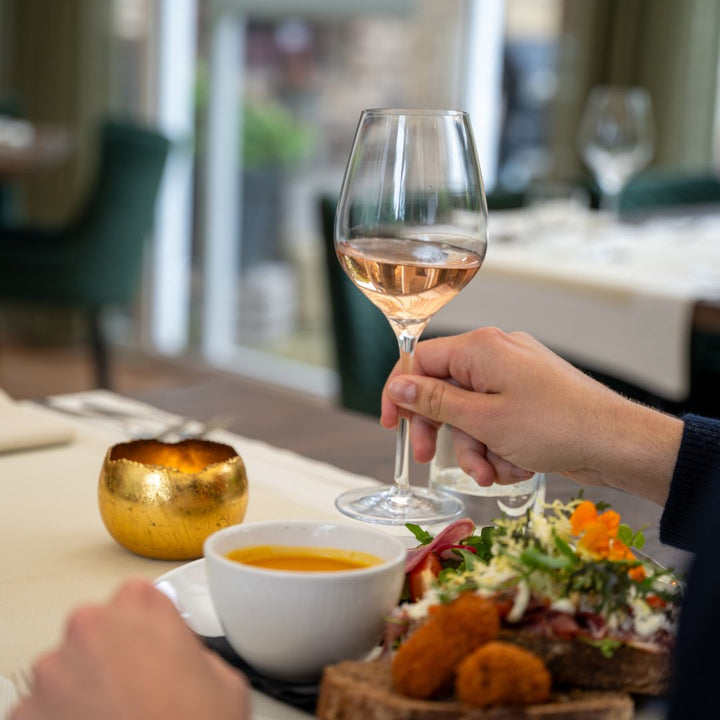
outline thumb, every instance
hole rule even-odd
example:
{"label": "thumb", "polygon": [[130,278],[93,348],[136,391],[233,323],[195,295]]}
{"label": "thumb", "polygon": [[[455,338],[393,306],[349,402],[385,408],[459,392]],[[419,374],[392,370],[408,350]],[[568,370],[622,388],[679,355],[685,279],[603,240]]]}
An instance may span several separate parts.
{"label": "thumb", "polygon": [[441,423],[447,423],[463,429],[467,428],[473,414],[471,407],[478,403],[477,393],[464,390],[447,381],[421,376],[402,375],[393,379],[387,386],[388,397],[401,408],[407,409],[426,418]]}

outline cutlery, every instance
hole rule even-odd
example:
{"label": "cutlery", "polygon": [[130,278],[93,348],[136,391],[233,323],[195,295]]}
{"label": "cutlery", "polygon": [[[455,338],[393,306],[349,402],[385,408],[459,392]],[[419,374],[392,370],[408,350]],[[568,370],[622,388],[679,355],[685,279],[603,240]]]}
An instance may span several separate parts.
{"label": "cutlery", "polygon": [[178,440],[205,436],[215,430],[226,428],[232,424],[234,417],[227,415],[216,415],[204,421],[186,417],[178,417],[162,411],[127,410],[109,406],[91,399],[84,400],[75,406],[54,403],[46,399],[38,399],[37,403],[66,415],[109,423],[118,426],[132,438],[151,437],[162,440],[174,439]]}
{"label": "cutlery", "polygon": [[32,680],[28,672],[24,669],[20,669],[10,674],[9,679],[16,691],[19,698],[27,697],[32,693]]}
{"label": "cutlery", "polygon": [[170,426],[162,432],[154,437],[159,440],[180,439],[202,438],[215,430],[225,429],[231,425],[233,421],[233,417],[228,415],[219,415],[213,416],[206,421],[198,421],[190,418],[186,418],[177,423]]}

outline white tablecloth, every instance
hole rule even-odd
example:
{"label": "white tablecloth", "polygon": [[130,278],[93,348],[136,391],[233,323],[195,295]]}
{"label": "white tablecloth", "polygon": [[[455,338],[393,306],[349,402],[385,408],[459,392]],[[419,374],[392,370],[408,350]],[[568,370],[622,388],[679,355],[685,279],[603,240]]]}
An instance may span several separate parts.
{"label": "white tablecloth", "polygon": [[[0,579],[0,676],[16,677],[21,670],[27,671],[37,655],[59,642],[67,615],[78,604],[105,600],[125,578],[140,576],[153,580],[183,563],[144,559],[127,552],[110,537],[102,524],[97,507],[97,480],[107,447],[127,439],[129,432],[147,435],[156,434],[179,418],[104,391],[57,397],[56,402],[69,410],[80,411],[89,399],[96,411],[100,405],[110,410],[110,415],[91,420],[63,415],[32,406],[50,420],[60,418],[74,426],[74,438],[64,446],[0,454],[0,485],[3,499],[0,505]],[[247,521],[277,518],[318,518],[353,523],[334,508],[334,498],[344,490],[376,483],[372,478],[359,476],[269,445],[218,430],[209,437],[231,445],[242,455],[247,467],[250,491]],[[259,693],[253,692],[253,720],[307,720],[310,716]],[[652,707],[636,715],[637,720],[656,720],[659,716]],[[118,410],[129,411],[138,416],[128,420],[111,415]],[[407,536],[406,529],[386,527],[387,531]],[[4,685],[0,684],[0,715],[2,719]]]}
{"label": "white tablecloth", "polygon": [[429,329],[435,332],[458,332],[488,325],[508,330],[523,330],[575,361],[625,380],[670,399],[684,399],[689,391],[689,345],[693,308],[698,299],[720,299],[720,215],[688,218],[668,217],[636,225],[611,224],[594,214],[547,218],[535,211],[490,214],[490,240],[486,261],[475,279],[432,320]]}
{"label": "white tablecloth", "polygon": [[[98,421],[61,416],[75,427],[74,441],[60,447],[0,454],[0,542],[2,549],[0,567],[0,674],[8,677],[31,666],[34,657],[59,642],[67,614],[77,605],[107,599],[123,579],[141,576],[152,580],[182,563],[151,560],[135,556],[117,544],[106,531],[97,509],[97,481],[107,447],[128,438],[120,419],[109,417]],[[280,518],[319,518],[354,523],[334,509],[334,497],[344,490],[377,483],[370,478],[358,476],[296,454],[226,432],[216,431],[209,437],[232,445],[245,460],[249,483],[249,502],[246,521]],[[149,418],[133,420],[135,430],[147,429],[157,431],[175,418],[104,391],[57,398],[59,403],[76,410],[87,397],[113,407],[131,409]],[[257,694],[254,703],[255,719],[291,720],[308,716]],[[38,413],[52,419],[59,416],[49,409],[33,408]]]}

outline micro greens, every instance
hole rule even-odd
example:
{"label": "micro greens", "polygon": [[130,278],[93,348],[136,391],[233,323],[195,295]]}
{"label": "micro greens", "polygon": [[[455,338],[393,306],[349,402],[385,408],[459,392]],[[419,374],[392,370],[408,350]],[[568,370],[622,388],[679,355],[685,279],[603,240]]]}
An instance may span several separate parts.
{"label": "micro greens", "polygon": [[553,538],[556,547],[559,551],[571,564],[575,565],[579,562],[579,558],[568,543],[557,535],[557,533],[553,529]]}
{"label": "micro greens", "polygon": [[405,526],[415,537],[420,545],[426,545],[431,543],[434,538],[428,531],[422,529],[419,525],[411,523],[406,523]]}
{"label": "micro greens", "polygon": [[[437,586],[441,602],[449,601],[463,590],[480,587],[489,588],[483,579],[483,565],[489,566],[490,578],[494,571],[500,575],[494,588],[498,593],[521,581],[529,582],[532,591],[546,598],[573,598],[574,603],[581,602],[584,608],[607,616],[617,611],[628,612],[629,598],[636,597],[675,603],[683,589],[672,573],[653,563],[635,559],[631,552],[625,559],[610,559],[601,555],[595,556],[580,545],[576,547],[577,537],[570,532],[571,518],[578,505],[584,502],[581,490],[578,497],[566,503],[558,501],[547,506],[549,513],[540,518],[528,514],[519,518],[501,517],[491,526],[483,527],[453,546],[447,547],[441,562],[443,567],[437,579]],[[628,548],[642,549],[645,539],[642,528],[636,531],[622,523],[617,528],[617,539]],[[407,524],[408,528],[421,545],[427,545],[435,538],[417,525]],[[604,654],[614,652],[612,641],[602,642],[598,647]],[[609,507],[607,503],[594,503],[598,513]],[[630,572],[641,567],[645,573]]]}
{"label": "micro greens", "polygon": [[536,547],[530,546],[520,554],[520,559],[529,569],[534,569],[548,571],[552,571],[569,568],[574,563],[571,559],[565,556],[555,556],[543,552]]}
{"label": "micro greens", "polygon": [[605,658],[612,658],[618,648],[622,646],[623,642],[607,637],[597,640],[587,637],[581,637],[580,639],[587,644],[597,648]]}
{"label": "micro greens", "polygon": [[438,600],[443,604],[451,603],[461,593],[467,591],[476,590],[478,587],[477,583],[471,580],[469,580],[451,589],[445,588],[441,584],[438,591]]}
{"label": "micro greens", "polygon": [[474,549],[474,559],[479,560],[485,564],[488,564],[492,556],[492,550],[494,539],[504,533],[504,529],[499,527],[490,526],[486,526],[481,529],[480,535],[473,535],[466,538],[462,541],[462,544]]}
{"label": "micro greens", "polygon": [[461,566],[457,568],[460,571],[471,572],[475,567],[477,558],[475,552],[474,552],[460,548],[454,548],[453,552],[461,558]]}
{"label": "micro greens", "polygon": [[[594,503],[598,513],[600,513],[612,507],[611,504],[604,501],[594,501]],[[584,488],[580,488],[577,494],[573,500],[581,501],[585,499],[584,494]]]}
{"label": "micro greens", "polygon": [[645,538],[642,531],[648,526],[646,525],[635,532],[626,524],[619,524],[617,536],[623,543],[629,547],[634,547],[641,550],[645,543]]}

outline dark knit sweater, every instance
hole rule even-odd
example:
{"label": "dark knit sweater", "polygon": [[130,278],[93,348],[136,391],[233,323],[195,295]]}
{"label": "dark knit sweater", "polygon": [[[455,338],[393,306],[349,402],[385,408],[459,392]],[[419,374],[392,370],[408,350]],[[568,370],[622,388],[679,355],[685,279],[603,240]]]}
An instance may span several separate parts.
{"label": "dark knit sweater", "polygon": [[689,415],[684,417],[685,425],[682,441],[667,501],[661,520],[660,533],[662,541],[696,553],[688,576],[674,660],[674,684],[670,703],[669,720],[690,720],[696,718],[720,718],[720,421]]}
{"label": "dark knit sweater", "polygon": [[[683,436],[669,493],[661,520],[660,535],[662,542],[685,550],[696,551],[700,540],[699,535],[707,524],[708,516],[713,510],[713,501],[720,487],[720,421],[687,414],[683,419],[685,423]],[[719,523],[720,516],[715,516]]]}

